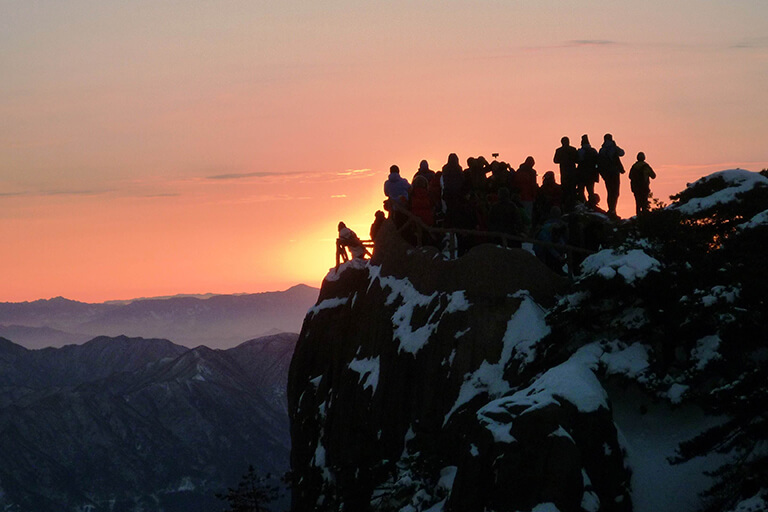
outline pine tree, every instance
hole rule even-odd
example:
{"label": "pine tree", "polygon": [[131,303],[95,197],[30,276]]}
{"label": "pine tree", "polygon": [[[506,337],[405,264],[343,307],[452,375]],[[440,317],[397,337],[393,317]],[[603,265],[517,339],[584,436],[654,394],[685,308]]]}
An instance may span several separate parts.
{"label": "pine tree", "polygon": [[269,473],[264,476],[259,476],[252,465],[249,465],[248,471],[242,478],[238,484],[237,488],[229,488],[226,494],[216,494],[216,497],[228,503],[228,509],[224,512],[266,512],[269,510],[266,506],[278,497],[278,487],[269,483],[271,476]]}

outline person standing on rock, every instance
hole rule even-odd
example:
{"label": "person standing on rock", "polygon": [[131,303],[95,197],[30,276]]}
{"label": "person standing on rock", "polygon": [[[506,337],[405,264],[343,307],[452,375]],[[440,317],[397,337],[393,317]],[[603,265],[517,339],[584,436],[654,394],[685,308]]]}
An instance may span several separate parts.
{"label": "person standing on rock", "polygon": [[560,181],[563,192],[563,206],[568,211],[572,210],[575,205],[577,186],[577,171],[576,167],[579,160],[578,150],[570,144],[569,137],[562,137],[561,142],[561,147],[557,148],[554,155],[554,163],[559,164],[560,170]]}
{"label": "person standing on rock", "polygon": [[598,165],[599,173],[605,182],[607,195],[608,215],[613,217],[617,217],[616,209],[620,192],[620,177],[625,171],[620,159],[625,153],[623,149],[617,146],[611,134],[607,133],[604,137],[604,142],[598,154]]}
{"label": "person standing on rock", "polygon": [[578,150],[579,160],[577,170],[577,200],[583,201],[586,193],[586,197],[587,203],[594,192],[594,184],[599,181],[598,164],[598,151],[591,146],[587,134],[583,134],[581,140],[581,146]]}
{"label": "person standing on rock", "polygon": [[643,152],[637,153],[637,162],[633,164],[629,172],[630,186],[635,198],[636,208],[636,215],[639,216],[643,213],[649,211],[650,179],[655,179],[656,175],[652,168],[645,160],[646,158]]}

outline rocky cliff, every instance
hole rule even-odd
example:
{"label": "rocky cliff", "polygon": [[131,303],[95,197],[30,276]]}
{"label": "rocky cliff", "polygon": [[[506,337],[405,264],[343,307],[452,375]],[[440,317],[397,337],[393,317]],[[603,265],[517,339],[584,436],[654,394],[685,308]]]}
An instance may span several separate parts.
{"label": "rocky cliff", "polygon": [[568,354],[541,342],[549,332],[543,306],[551,306],[567,284],[527,252],[482,245],[459,260],[444,261],[428,250],[418,250],[407,247],[389,225],[378,237],[373,260],[367,265],[351,263],[325,279],[318,302],[306,318],[290,370],[288,395],[292,426],[292,466],[297,473],[293,490],[293,510],[398,510],[409,504],[422,510],[442,500],[447,510],[529,510],[539,503],[555,503],[561,511],[580,510],[584,502],[606,503],[602,510],[628,510],[628,477],[607,397],[593,375],[568,359]]}
{"label": "rocky cliff", "polygon": [[579,279],[569,283],[551,272],[526,251],[480,245],[458,260],[448,261],[432,250],[411,248],[387,225],[378,236],[373,258],[368,262],[354,260],[327,274],[316,305],[308,312],[289,370],[288,396],[292,444],[293,510],[566,512],[585,511],[692,512],[698,510],[768,510],[766,414],[760,403],[768,394],[764,326],[768,313],[764,292],[768,279],[760,254],[768,241],[768,178],[761,174],[734,169],[703,178],[673,198],[674,203],[641,218],[614,225],[606,247],[583,262]]}

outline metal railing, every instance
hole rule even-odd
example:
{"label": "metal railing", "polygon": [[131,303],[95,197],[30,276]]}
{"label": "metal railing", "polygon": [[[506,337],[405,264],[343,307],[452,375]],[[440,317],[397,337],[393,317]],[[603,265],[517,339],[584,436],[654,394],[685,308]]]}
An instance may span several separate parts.
{"label": "metal railing", "polygon": [[[438,240],[448,234],[448,257],[455,260],[458,256],[457,235],[473,236],[489,240],[500,240],[503,248],[508,248],[511,242],[528,243],[554,249],[567,255],[568,271],[572,274],[574,266],[573,253],[594,254],[596,251],[567,244],[560,244],[528,237],[499,232],[454,228],[445,228],[428,226],[417,216],[399,204],[392,202],[398,214],[405,216],[409,219],[396,230],[401,233],[410,226],[415,227],[416,246],[423,246],[424,234],[439,235],[433,239]],[[337,269],[340,264],[349,260],[346,250],[347,245],[337,238],[336,265]],[[373,248],[374,244],[372,240],[364,240],[360,242],[365,249],[366,255],[371,256],[369,249]]]}

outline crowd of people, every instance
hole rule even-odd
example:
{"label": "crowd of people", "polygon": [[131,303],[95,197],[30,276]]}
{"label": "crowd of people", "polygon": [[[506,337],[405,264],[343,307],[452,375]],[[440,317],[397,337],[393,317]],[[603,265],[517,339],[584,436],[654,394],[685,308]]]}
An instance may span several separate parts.
{"label": "crowd of people", "polygon": [[[569,137],[563,137],[552,162],[559,165],[559,182],[553,171],[545,171],[539,183],[534,158],[530,155],[516,168],[495,158],[490,162],[483,156],[467,158],[465,168],[453,152],[439,171],[432,170],[427,160],[422,160],[411,181],[402,176],[398,165],[392,165],[384,186],[384,208],[399,228],[406,224],[410,213],[427,226],[500,233],[510,235],[511,243],[506,245],[520,246],[519,239],[528,238],[560,244],[573,244],[597,250],[601,236],[595,226],[603,226],[611,219],[618,219],[616,208],[620,192],[621,176],[625,172],[621,159],[626,153],[615,142],[611,134],[606,134],[599,150],[591,146],[587,135],[582,135],[580,148],[571,147]],[[637,215],[641,215],[649,209],[650,182],[656,175],[641,151],[629,173],[631,189],[635,197]],[[564,261],[563,253],[544,244],[534,244],[535,253],[555,270],[561,269]],[[487,237],[457,236],[459,256],[475,244],[490,241]],[[605,185],[607,210],[600,208],[600,198],[594,187],[601,178]],[[385,216],[384,212],[378,211],[371,229],[372,240]],[[441,241],[428,236],[422,243],[440,246]],[[403,236],[413,235],[412,231],[406,229]]]}

